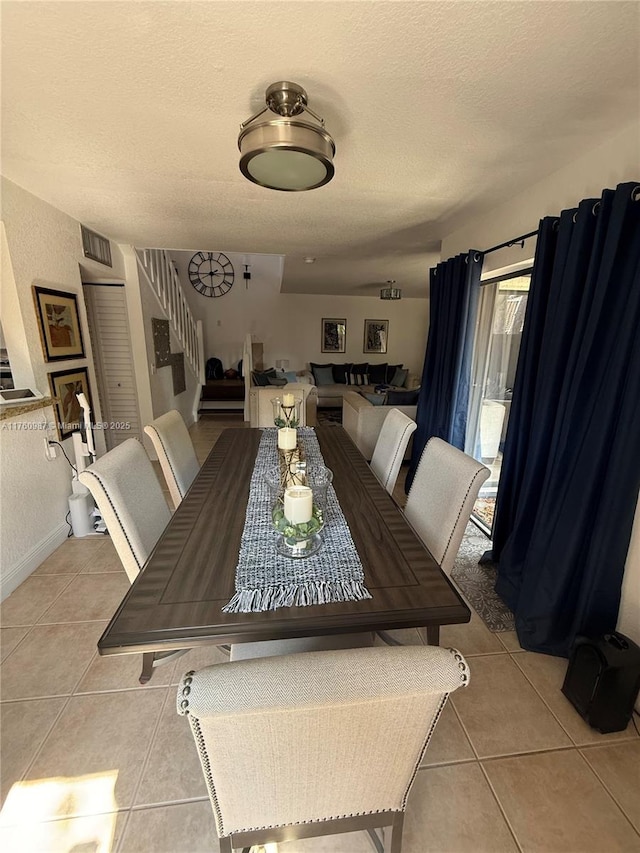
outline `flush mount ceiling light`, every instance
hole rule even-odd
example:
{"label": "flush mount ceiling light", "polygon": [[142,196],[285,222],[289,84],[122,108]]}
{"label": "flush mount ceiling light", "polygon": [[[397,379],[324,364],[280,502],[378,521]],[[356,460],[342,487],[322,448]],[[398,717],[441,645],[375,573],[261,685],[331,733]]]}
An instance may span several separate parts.
{"label": "flush mount ceiling light", "polygon": [[394,286],[396,284],[395,280],[388,280],[385,287],[380,290],[380,298],[383,300],[401,300],[401,289]]}
{"label": "flush mount ceiling light", "polygon": [[307,94],[301,86],[293,82],[281,81],[268,86],[265,94],[266,108],[242,123],[237,145],[241,153],[240,170],[248,180],[270,189],[292,192],[314,189],[328,183],[334,176],[333,158],[335,154],[335,143],[324,127],[324,120],[307,106]]}

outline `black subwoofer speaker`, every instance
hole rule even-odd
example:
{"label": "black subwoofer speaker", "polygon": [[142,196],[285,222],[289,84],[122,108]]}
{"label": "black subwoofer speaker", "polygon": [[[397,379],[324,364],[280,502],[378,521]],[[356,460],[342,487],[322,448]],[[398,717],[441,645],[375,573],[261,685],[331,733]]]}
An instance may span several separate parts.
{"label": "black subwoofer speaker", "polygon": [[603,733],[625,730],[633,711],[633,706],[640,687],[640,647],[627,637],[617,632],[613,632],[595,640],[581,637],[577,638],[572,651],[562,689],[563,693],[589,725]]}

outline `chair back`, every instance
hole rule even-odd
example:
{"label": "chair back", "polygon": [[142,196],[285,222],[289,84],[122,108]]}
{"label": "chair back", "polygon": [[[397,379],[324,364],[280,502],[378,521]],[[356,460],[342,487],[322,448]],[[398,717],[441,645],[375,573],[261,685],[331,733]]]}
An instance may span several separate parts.
{"label": "chair back", "polygon": [[[331,833],[346,831],[335,827],[335,817],[403,813],[412,782],[448,694],[467,683],[469,675],[465,660],[456,650],[437,647],[363,648],[302,653],[228,663],[185,674],[178,688],[177,712],[188,716],[210,795],[220,839],[266,827],[263,840],[250,843],[266,843],[275,828],[303,824],[319,825],[315,835],[327,834],[317,822],[332,820]],[[240,846],[241,838],[222,849]]]}
{"label": "chair back", "polygon": [[99,509],[123,566],[131,582],[136,578],[170,519],[171,514],[154,469],[141,443],[136,439],[128,439],[100,458],[79,475],[79,479],[90,491]]}
{"label": "chair back", "polygon": [[151,438],[175,507],[177,508],[188,490],[200,469],[191,438],[183,419],[179,412],[175,410],[171,410],[156,419],[144,427],[145,433]]}
{"label": "chair back", "polygon": [[408,443],[417,426],[416,422],[403,413],[396,409],[391,409],[385,419],[379,434],[370,463],[371,469],[390,495],[393,492]]}
{"label": "chair back", "polygon": [[439,438],[431,437],[427,443],[421,457],[405,506],[405,516],[432,555],[437,560],[445,574],[450,575],[468,522],[481,485],[490,475],[489,469],[471,457]]}

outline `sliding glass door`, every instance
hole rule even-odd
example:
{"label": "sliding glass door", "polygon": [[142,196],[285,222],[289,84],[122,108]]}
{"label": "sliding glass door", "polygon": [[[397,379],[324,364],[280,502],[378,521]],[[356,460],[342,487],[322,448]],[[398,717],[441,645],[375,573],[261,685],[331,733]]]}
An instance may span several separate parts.
{"label": "sliding glass door", "polygon": [[502,454],[508,421],[513,387],[531,275],[531,269],[485,281],[482,285],[472,364],[472,384],[468,417],[465,451],[489,467],[492,473],[481,489],[471,517],[490,535],[502,460]]}

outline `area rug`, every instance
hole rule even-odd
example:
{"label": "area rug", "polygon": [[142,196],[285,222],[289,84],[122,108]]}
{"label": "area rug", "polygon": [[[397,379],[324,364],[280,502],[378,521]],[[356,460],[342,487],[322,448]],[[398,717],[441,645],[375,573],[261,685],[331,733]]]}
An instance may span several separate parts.
{"label": "area rug", "polygon": [[494,495],[490,497],[478,497],[474,505],[473,513],[486,525],[489,530],[492,528],[495,508],[496,499]]}
{"label": "area rug", "polygon": [[321,426],[325,426],[342,425],[342,408],[339,407],[335,408],[327,408],[317,409],[317,423]]}
{"label": "area rug", "polygon": [[466,529],[451,576],[470,604],[492,632],[502,632],[515,630],[514,616],[494,590],[496,578],[496,569],[493,563],[478,564],[479,559],[491,546],[491,541],[470,521]]}

